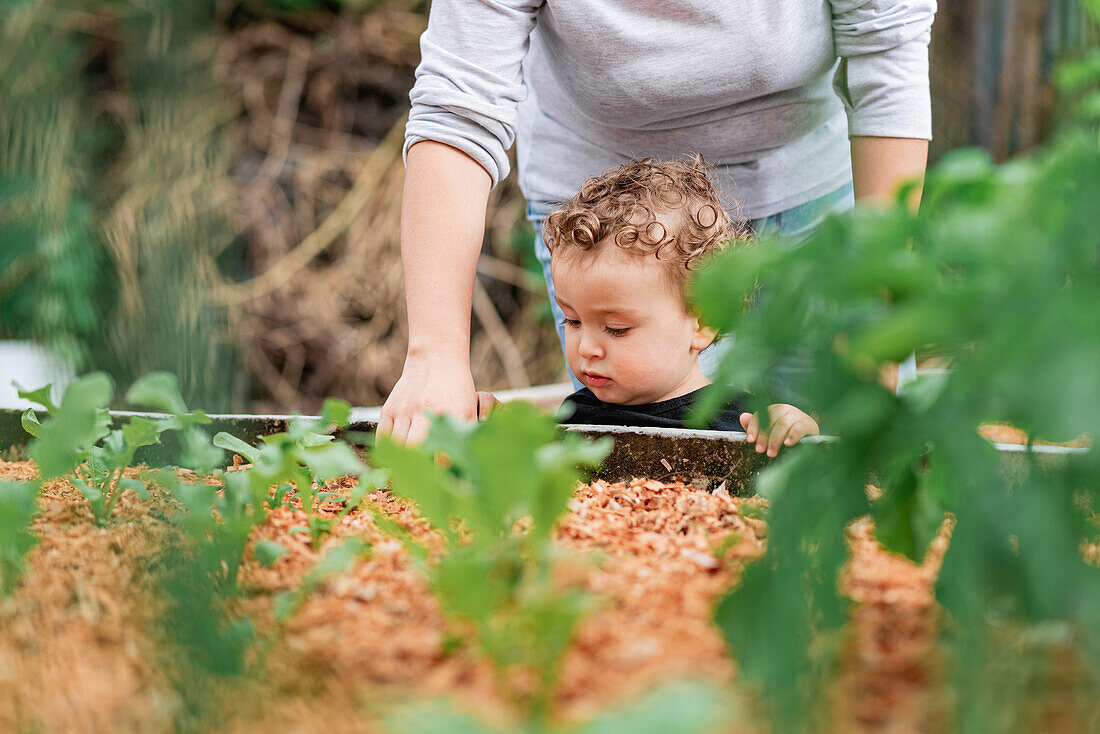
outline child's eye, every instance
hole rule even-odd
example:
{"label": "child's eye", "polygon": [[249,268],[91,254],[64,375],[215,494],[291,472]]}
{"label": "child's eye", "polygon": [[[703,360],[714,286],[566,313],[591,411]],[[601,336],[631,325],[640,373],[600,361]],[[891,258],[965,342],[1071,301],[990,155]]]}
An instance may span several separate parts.
{"label": "child's eye", "polygon": [[611,335],[617,337],[621,337],[626,335],[630,331],[630,327],[619,328],[605,327],[606,331]]}
{"label": "child's eye", "polygon": [[580,320],[576,319],[572,319],[564,318],[562,323],[567,327],[574,328],[578,328],[580,325]]}

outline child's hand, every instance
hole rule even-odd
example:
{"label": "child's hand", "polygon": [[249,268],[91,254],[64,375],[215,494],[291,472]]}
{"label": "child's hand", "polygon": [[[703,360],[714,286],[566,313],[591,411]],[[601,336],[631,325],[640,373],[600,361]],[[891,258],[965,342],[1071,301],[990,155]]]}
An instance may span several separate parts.
{"label": "child's hand", "polygon": [[492,393],[485,391],[477,391],[477,417],[478,421],[482,421],[488,417],[494,408],[499,402]]}
{"label": "child's hand", "polygon": [[768,407],[770,422],[769,430],[765,432],[760,430],[759,422],[756,415],[751,413],[742,413],[740,417],[741,426],[746,430],[748,442],[756,442],[756,453],[767,451],[768,457],[775,457],[783,445],[792,446],[805,436],[819,433],[819,426],[813,418],[793,405],[785,404],[773,404]]}

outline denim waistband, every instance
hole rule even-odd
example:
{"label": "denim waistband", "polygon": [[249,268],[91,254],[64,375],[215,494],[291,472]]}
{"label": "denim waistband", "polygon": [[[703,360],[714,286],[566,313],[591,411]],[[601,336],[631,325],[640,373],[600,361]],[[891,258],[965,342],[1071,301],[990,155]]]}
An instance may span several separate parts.
{"label": "denim waistband", "polygon": [[526,212],[526,216],[529,221],[540,221],[546,219],[550,213],[561,206],[561,202],[546,201],[538,200],[527,200]]}
{"label": "denim waistband", "polygon": [[[753,221],[762,225],[767,219],[776,220],[780,215],[799,222],[794,228],[800,230],[805,228],[802,224],[819,222],[827,214],[833,211],[850,208],[852,204],[852,184],[850,180],[833,191],[774,215]],[[530,222],[544,221],[550,213],[561,206],[562,202],[539,200],[527,200],[526,217]],[[789,225],[796,225],[796,221],[790,221]]]}

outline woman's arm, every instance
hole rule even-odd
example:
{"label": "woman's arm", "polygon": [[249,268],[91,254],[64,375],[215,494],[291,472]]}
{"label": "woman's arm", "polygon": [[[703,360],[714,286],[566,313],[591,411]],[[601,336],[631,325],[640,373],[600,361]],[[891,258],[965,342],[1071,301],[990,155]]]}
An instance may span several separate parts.
{"label": "woman's arm", "polygon": [[491,178],[484,168],[463,152],[442,143],[423,141],[408,148],[401,218],[401,247],[409,330],[409,345],[402,375],[384,404],[378,430],[402,442],[419,442],[427,432],[428,422],[425,412],[450,414],[463,419],[476,419],[478,404],[469,362],[471,301],[476,265],[484,234],[484,223]]}
{"label": "woman's arm", "polygon": [[[898,184],[923,176],[932,129],[928,63],[930,38],[937,0],[830,0],[834,41],[840,59],[833,85],[845,107],[848,117],[855,198],[865,203],[883,203],[892,200]],[[919,189],[909,204],[915,207],[919,202]]]}
{"label": "woman's arm", "polygon": [[400,441],[420,442],[428,428],[425,411],[473,420],[477,415],[477,402],[469,363],[471,302],[478,255],[483,238],[488,192],[510,170],[507,149],[514,143],[518,103],[526,93],[520,70],[542,0],[433,0],[427,29],[421,38],[421,61],[417,68],[405,141],[406,176],[402,203],[401,244],[409,328],[409,346],[401,378],[385,402],[378,430]]}
{"label": "woman's arm", "polygon": [[[854,191],[857,202],[868,204],[885,204],[892,201],[900,185],[912,180],[917,180],[922,183],[927,160],[928,141],[923,139],[853,136],[851,140],[851,153]],[[919,206],[922,186],[918,185],[913,189],[908,200],[909,205],[914,211]]]}

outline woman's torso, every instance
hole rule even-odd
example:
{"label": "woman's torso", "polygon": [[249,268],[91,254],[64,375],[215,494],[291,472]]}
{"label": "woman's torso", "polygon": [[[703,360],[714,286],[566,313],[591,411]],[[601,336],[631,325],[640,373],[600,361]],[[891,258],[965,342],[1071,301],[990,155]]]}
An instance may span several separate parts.
{"label": "woman's torso", "polygon": [[844,110],[830,85],[835,60],[829,3],[800,0],[585,0],[549,0],[540,8],[522,73],[529,95],[520,105],[518,135],[521,185],[529,198],[555,200],[571,195],[584,179],[630,158],[646,155],[671,156],[696,151],[719,168],[719,184],[729,196],[739,199],[750,216],[765,216],[831,190],[850,178]]}

